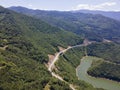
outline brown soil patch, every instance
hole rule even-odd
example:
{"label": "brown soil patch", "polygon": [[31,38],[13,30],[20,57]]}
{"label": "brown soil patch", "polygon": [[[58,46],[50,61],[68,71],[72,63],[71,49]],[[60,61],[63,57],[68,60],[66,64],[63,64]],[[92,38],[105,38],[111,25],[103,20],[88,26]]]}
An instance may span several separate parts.
{"label": "brown soil patch", "polygon": [[3,47],[0,47],[1,50],[7,50],[5,49],[9,46],[7,45]]}
{"label": "brown soil patch", "polygon": [[48,54],[49,60],[47,64],[47,66],[48,68],[50,64],[51,64],[55,57],[55,55],[52,55]]}
{"label": "brown soil patch", "polygon": [[60,52],[61,51],[65,49],[65,48],[58,46]]}

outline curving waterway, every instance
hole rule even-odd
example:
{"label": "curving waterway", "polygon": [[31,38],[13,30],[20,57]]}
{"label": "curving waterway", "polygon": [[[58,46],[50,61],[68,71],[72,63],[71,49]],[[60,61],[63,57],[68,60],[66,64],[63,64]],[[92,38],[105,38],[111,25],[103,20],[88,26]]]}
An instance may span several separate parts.
{"label": "curving waterway", "polygon": [[79,79],[89,83],[95,87],[98,88],[102,88],[108,90],[120,90],[120,83],[118,82],[113,81],[111,80],[100,78],[98,78],[92,77],[87,74],[87,70],[89,69],[89,66],[90,68],[93,61],[95,58],[96,57],[85,56],[87,57],[82,58],[81,61],[80,65],[77,67],[76,72],[77,70],[77,75]]}

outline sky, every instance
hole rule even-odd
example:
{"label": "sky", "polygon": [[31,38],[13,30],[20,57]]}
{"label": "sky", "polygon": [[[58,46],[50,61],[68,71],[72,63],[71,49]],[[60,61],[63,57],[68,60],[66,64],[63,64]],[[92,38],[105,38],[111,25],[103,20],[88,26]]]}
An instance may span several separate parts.
{"label": "sky", "polygon": [[120,0],[0,0],[0,5],[4,7],[17,6],[21,6],[33,9],[48,10],[54,10],[63,11],[78,10],[84,9],[95,10],[110,11],[120,11]]}

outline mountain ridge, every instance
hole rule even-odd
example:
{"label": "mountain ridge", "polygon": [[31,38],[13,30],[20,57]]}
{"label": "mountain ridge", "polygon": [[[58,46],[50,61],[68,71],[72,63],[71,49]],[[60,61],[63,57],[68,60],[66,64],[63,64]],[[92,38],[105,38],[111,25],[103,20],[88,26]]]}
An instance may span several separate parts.
{"label": "mountain ridge", "polygon": [[116,20],[120,21],[120,11],[107,11],[93,10],[86,10],[88,9],[84,10],[85,9],[81,10],[72,11],[75,13],[81,12],[82,13],[87,13],[96,14],[100,14],[104,16],[109,17]]}
{"label": "mountain ridge", "polygon": [[12,7],[14,8],[10,8],[10,9],[20,13],[28,15],[34,17],[38,19],[40,19],[52,25],[74,33],[83,37],[86,38],[91,39],[89,40],[102,41],[104,39],[108,39],[116,41],[119,41],[120,39],[120,22],[116,20],[104,16],[99,14],[95,15],[87,13],[87,14],[79,12],[79,13],[68,12],[50,11],[35,10],[29,9],[22,7],[23,8],[19,7]]}

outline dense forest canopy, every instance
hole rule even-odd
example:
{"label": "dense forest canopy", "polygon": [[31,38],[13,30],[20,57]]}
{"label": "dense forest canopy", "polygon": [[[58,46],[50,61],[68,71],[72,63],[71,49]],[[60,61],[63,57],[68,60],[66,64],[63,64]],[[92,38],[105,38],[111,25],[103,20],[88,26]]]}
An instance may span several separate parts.
{"label": "dense forest canopy", "polygon": [[[110,79],[120,81],[120,69],[119,71],[120,65],[120,43],[119,45],[120,37],[120,22],[113,19],[108,18],[101,15],[96,15],[80,13],[68,12],[48,11],[36,10],[32,10],[25,8],[21,7],[17,7],[9,8],[13,10],[11,10],[4,8],[0,6],[0,90],[49,90],[47,89],[54,90],[72,90],[68,84],[69,83],[73,84],[77,90],[104,90],[102,89],[94,88],[93,86],[83,81],[79,80],[76,74],[76,68],[80,63],[80,59],[86,55],[86,52],[89,56],[93,56],[97,57],[102,58],[102,61],[97,61],[93,62],[92,67],[89,69],[88,74],[97,77],[101,77]],[[65,53],[61,54],[58,60],[55,64],[56,69],[52,70],[56,73],[63,77],[66,82],[62,82],[51,75],[46,66],[49,60],[48,55],[53,55],[57,52],[59,52],[59,47],[66,48],[69,46],[72,46],[82,44],[84,39],[87,39],[96,42],[92,44],[84,47],[77,47],[69,50]],[[102,41],[107,39],[113,41],[108,43],[109,42],[102,43]]]}
{"label": "dense forest canopy", "polygon": [[[56,27],[50,25],[40,20],[24,15],[8,10],[2,7],[0,7],[0,89],[3,90],[18,90],[16,89],[23,90],[40,90],[44,89],[47,84],[50,84],[51,88],[55,89],[57,86],[59,90],[60,89],[64,88],[65,89],[69,89],[68,85],[52,77],[50,73],[47,69],[45,65],[48,61],[48,54],[53,54],[58,51],[58,46],[61,46],[66,47],[69,45],[75,45],[81,43],[82,43],[83,40],[78,36],[74,34],[60,29]],[[60,83],[63,86],[59,86]]]}

